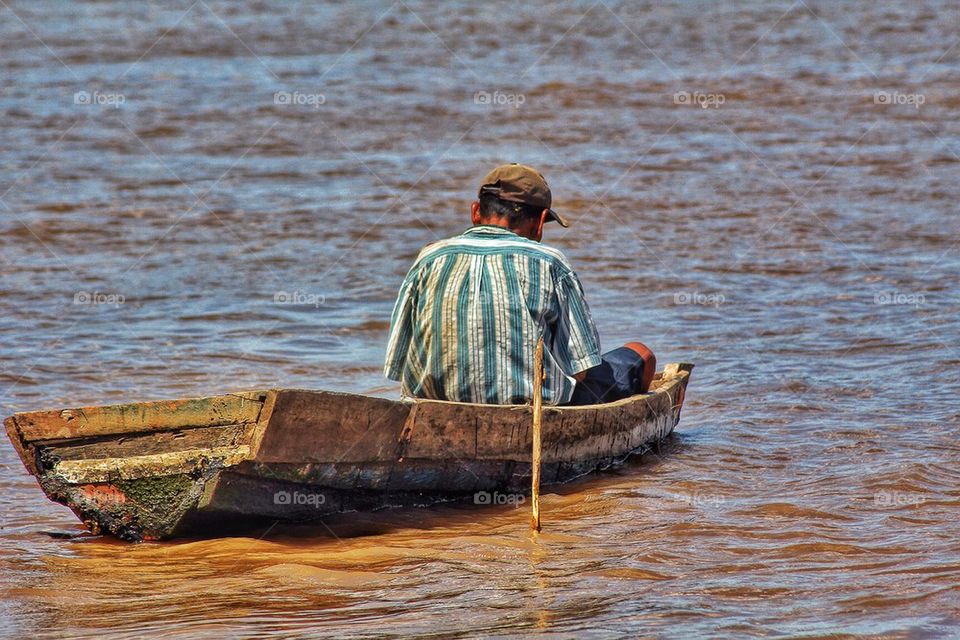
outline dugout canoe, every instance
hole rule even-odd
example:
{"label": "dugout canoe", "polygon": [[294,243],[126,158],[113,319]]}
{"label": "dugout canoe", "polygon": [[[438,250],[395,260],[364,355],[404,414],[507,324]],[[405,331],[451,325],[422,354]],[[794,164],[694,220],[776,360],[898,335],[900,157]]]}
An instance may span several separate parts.
{"label": "dugout canoe", "polygon": [[[374,510],[394,506],[422,506],[455,499],[496,504],[506,496],[530,492],[532,408],[528,405],[485,405],[422,400],[404,401],[321,391],[276,389],[179,400],[18,413],[3,421],[9,438],[24,464],[50,499],[70,507],[93,533],[108,533],[130,542],[206,535],[277,520],[300,521],[318,519],[339,512]],[[692,365],[675,363],[656,376],[651,392],[607,404],[578,407],[544,407],[542,426],[542,484],[547,488],[614,465],[669,435],[678,421]]]}

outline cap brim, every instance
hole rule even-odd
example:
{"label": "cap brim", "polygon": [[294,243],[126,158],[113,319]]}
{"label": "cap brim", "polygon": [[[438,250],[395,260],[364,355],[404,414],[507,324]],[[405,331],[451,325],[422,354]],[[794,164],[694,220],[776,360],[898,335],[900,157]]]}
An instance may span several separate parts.
{"label": "cap brim", "polygon": [[560,224],[563,228],[568,228],[570,225],[568,221],[555,211],[552,208],[547,211],[549,212],[548,219],[553,220]]}

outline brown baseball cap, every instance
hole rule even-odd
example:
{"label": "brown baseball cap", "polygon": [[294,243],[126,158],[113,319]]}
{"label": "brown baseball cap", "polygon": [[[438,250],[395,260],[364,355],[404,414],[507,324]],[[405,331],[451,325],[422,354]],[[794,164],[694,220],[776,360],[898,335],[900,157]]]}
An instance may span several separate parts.
{"label": "brown baseball cap", "polygon": [[499,166],[492,171],[484,178],[477,195],[488,193],[493,194],[503,200],[520,203],[549,210],[548,220],[554,220],[564,227],[569,227],[569,223],[556,212],[551,209],[552,197],[551,191],[543,175],[532,167],[516,163],[512,163]]}

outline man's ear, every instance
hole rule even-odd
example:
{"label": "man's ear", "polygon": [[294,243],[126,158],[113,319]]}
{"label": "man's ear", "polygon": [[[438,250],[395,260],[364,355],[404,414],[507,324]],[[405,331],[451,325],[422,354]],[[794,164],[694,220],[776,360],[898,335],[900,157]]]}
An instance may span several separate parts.
{"label": "man's ear", "polygon": [[480,224],[481,219],[480,214],[480,205],[478,201],[474,201],[471,205],[471,218],[472,224],[476,225]]}
{"label": "man's ear", "polygon": [[541,214],[539,222],[537,228],[537,237],[542,238],[543,227],[546,222],[549,215],[549,209],[544,209]]}

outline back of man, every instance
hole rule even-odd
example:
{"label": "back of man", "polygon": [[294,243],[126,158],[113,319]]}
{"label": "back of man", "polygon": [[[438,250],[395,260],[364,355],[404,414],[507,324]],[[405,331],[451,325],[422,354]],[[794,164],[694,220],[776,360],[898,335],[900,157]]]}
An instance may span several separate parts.
{"label": "back of man", "polygon": [[531,167],[511,163],[497,168],[485,177],[470,213],[474,226],[458,236],[429,245],[421,251],[402,284],[393,312],[384,373],[389,378],[401,382],[404,395],[412,397],[491,404],[520,404],[532,400],[535,350],[539,337],[544,338],[544,403],[555,404],[603,402],[647,389],[656,361],[645,359],[635,347],[628,346],[601,357],[599,339],[579,279],[561,252],[540,243],[545,222],[553,220],[567,227],[566,221],[550,208],[552,197],[544,177]]}
{"label": "back of man", "polygon": [[386,370],[387,377],[401,380],[404,392],[415,397],[494,404],[524,403],[532,398],[534,349],[541,333],[546,344],[544,402],[556,405],[570,401],[576,381],[570,376],[600,363],[599,339],[590,317],[579,280],[561,253],[498,226],[478,224],[457,237],[430,245],[422,251],[405,279],[393,315]]}

